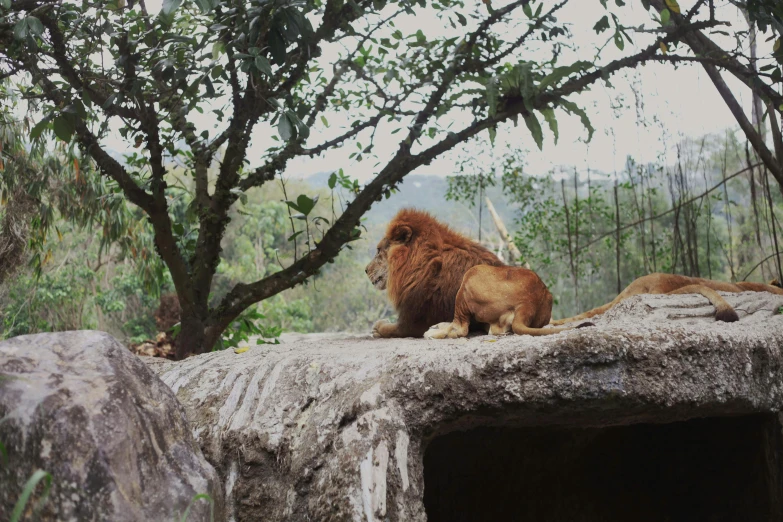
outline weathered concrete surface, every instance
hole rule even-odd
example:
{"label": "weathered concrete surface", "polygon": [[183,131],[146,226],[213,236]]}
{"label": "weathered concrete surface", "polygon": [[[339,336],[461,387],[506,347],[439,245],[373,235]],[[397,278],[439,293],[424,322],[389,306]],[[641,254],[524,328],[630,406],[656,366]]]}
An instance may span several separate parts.
{"label": "weathered concrete surface", "polygon": [[[183,409],[171,392],[141,360],[108,334],[88,331],[22,336],[0,343],[0,436],[8,452],[8,462],[0,465],[0,520],[7,520],[24,484],[37,468],[45,470],[53,475],[50,496],[41,516],[41,520],[86,521],[172,521],[180,518],[195,495],[208,492],[217,502],[218,510],[222,509],[222,490],[215,470],[204,458],[189,429]],[[204,501],[198,501],[188,517],[188,522],[209,520],[209,511]]]}
{"label": "weathered concrete surface", "polygon": [[714,322],[712,308],[702,296],[638,296],[626,301],[595,321],[597,326],[546,337],[508,336],[436,341],[414,340],[335,339],[255,347],[240,355],[229,351],[193,357],[181,363],[147,360],[185,405],[191,425],[206,455],[223,476],[228,514],[237,520],[300,520],[425,521],[423,457],[427,444],[438,436],[475,427],[593,427],[672,422],[700,417],[716,417],[777,411],[783,404],[783,316],[776,313],[783,299],[767,293],[724,294],[742,319],[736,323]]}

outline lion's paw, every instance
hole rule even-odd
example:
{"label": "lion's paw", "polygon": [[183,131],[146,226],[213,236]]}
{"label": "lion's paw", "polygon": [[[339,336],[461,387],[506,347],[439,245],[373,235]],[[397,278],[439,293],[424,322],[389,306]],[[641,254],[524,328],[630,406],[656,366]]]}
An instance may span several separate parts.
{"label": "lion's paw", "polygon": [[444,322],[431,326],[424,334],[424,338],[429,340],[434,339],[442,339],[446,338],[451,328],[450,328],[452,323],[448,322]]}
{"label": "lion's paw", "polygon": [[372,335],[375,338],[380,338],[384,337],[381,333],[380,329],[383,325],[390,324],[390,320],[382,319],[377,321],[373,324]]}

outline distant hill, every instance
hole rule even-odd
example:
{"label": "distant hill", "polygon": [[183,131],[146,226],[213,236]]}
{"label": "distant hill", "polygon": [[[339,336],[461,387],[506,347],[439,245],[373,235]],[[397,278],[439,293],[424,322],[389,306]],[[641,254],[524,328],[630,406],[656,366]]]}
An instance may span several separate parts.
{"label": "distant hill", "polygon": [[[476,239],[478,235],[478,206],[469,207],[466,203],[445,200],[448,187],[447,178],[433,175],[408,175],[402,182],[397,193],[389,198],[375,204],[366,215],[365,225],[370,229],[388,223],[401,208],[415,208],[427,211],[440,220],[472,238]],[[513,221],[516,211],[508,204],[499,187],[491,187],[488,194],[497,211],[509,229],[513,229]],[[496,236],[496,230],[485,207],[482,213],[482,239]],[[305,181],[320,187],[327,185],[329,171],[309,176]]]}

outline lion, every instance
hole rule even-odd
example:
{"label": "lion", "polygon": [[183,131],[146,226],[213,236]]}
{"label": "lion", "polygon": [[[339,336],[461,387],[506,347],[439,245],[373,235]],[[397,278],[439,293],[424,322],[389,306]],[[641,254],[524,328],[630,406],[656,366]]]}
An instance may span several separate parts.
{"label": "lion", "polygon": [[[505,266],[476,266],[466,271],[456,298],[454,320],[433,326],[423,336],[428,339],[458,338],[467,336],[471,320],[488,326],[488,333],[492,335],[504,335],[510,333],[536,336],[556,334],[571,328],[542,328],[550,322],[553,299],[547,287],[536,273],[526,268]],[[592,326],[592,323],[583,323],[577,327]]]}
{"label": "lion", "polygon": [[561,325],[593,317],[603,313],[610,309],[620,302],[630,297],[641,294],[700,294],[707,298],[716,309],[715,317],[717,321],[734,322],[739,320],[737,313],[716,291],[720,291],[733,293],[747,291],[760,292],[764,291],[776,294],[783,294],[783,289],[775,285],[747,282],[729,283],[700,278],[672,274],[654,273],[637,278],[614,299],[609,303],[573,317],[551,321],[551,325]]}
{"label": "lion", "polygon": [[378,243],[376,255],[366,268],[367,275],[376,288],[386,291],[398,314],[398,319],[395,324],[385,320],[377,321],[373,327],[373,336],[385,338],[396,337],[422,337],[431,325],[451,320],[454,316],[455,300],[465,273],[475,265],[503,266],[502,261],[493,253],[479,244],[454,231],[425,212],[412,209],[404,209],[399,211],[388,226],[384,238]]}

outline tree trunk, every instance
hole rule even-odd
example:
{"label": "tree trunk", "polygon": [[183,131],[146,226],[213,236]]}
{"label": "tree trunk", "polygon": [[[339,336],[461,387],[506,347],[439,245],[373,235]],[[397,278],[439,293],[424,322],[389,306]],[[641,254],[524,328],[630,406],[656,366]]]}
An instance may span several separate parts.
{"label": "tree trunk", "polygon": [[175,355],[178,360],[183,359],[191,355],[205,353],[211,351],[217,339],[212,340],[211,344],[206,344],[205,327],[204,322],[196,317],[188,314],[183,310],[180,323],[180,331],[176,338],[175,347]]}

